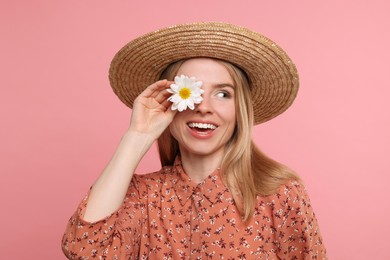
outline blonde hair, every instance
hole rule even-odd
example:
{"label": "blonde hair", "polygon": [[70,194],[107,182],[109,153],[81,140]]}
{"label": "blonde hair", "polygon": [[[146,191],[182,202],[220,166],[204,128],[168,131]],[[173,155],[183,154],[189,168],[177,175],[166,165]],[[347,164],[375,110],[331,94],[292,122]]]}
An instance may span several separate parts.
{"label": "blonde hair", "polygon": [[[238,209],[244,221],[251,219],[257,200],[257,195],[265,196],[274,194],[278,188],[289,180],[299,178],[290,169],[268,157],[258,149],[252,140],[253,116],[253,107],[251,98],[250,83],[244,71],[225,61],[214,59],[225,67],[232,78],[235,86],[236,126],[232,136],[225,149],[225,155],[222,161],[221,168],[221,174],[224,182],[231,192]],[[180,153],[178,143],[167,128],[158,139],[158,147],[162,166],[173,165],[175,158]],[[185,60],[181,60],[172,64],[162,73],[161,78],[164,79],[172,80]]]}

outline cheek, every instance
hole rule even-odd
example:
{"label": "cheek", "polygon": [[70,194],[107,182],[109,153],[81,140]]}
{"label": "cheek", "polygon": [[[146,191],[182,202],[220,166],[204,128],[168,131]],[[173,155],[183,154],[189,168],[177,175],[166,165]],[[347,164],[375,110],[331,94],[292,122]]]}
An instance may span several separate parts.
{"label": "cheek", "polygon": [[229,106],[221,106],[220,113],[220,114],[225,122],[229,122],[231,124],[235,125],[236,123],[236,110],[234,104],[234,103],[232,104],[227,105]]}
{"label": "cheek", "polygon": [[175,116],[173,120],[169,126],[169,129],[172,135],[177,140],[182,134],[186,127],[186,120],[188,120],[188,111],[183,111],[185,112],[178,112]]}
{"label": "cheek", "polygon": [[180,140],[181,138],[183,129],[181,129],[181,124],[179,124],[178,120],[175,119],[169,126],[169,130],[171,134],[176,140]]}
{"label": "cheek", "polygon": [[169,126],[169,130],[172,136],[177,140],[177,126],[172,122]]}

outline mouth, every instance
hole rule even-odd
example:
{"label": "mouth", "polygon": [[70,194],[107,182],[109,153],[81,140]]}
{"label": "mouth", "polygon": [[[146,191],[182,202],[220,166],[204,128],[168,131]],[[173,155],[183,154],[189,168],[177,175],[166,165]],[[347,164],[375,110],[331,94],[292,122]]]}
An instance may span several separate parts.
{"label": "mouth", "polygon": [[212,137],[214,133],[214,129],[215,131],[218,127],[219,126],[212,123],[191,122],[188,122],[187,125],[192,135],[193,136],[198,139],[207,139]]}
{"label": "mouth", "polygon": [[203,123],[191,122],[187,124],[189,128],[190,128],[194,130],[201,131],[207,131],[214,130],[218,127],[216,125],[209,123]]}

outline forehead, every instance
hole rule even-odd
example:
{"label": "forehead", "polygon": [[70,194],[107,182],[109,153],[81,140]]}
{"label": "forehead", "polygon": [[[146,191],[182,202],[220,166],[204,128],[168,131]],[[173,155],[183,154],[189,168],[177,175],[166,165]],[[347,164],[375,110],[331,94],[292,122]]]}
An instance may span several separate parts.
{"label": "forehead", "polygon": [[208,58],[191,58],[193,59],[186,60],[180,67],[177,73],[179,75],[183,74],[190,77],[194,77],[198,80],[204,81],[206,83],[208,82],[218,84],[222,83],[226,83],[233,84],[233,80],[229,72],[225,66],[220,62],[214,59]]}

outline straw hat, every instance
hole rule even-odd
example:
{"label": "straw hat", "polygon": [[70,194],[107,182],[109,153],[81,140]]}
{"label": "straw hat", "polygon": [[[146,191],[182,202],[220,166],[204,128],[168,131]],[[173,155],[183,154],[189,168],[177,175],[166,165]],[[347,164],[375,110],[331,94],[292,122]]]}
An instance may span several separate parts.
{"label": "straw hat", "polygon": [[254,123],[258,124],[270,120],[283,112],[291,105],[297,94],[299,82],[296,68],[286,53],[271,40],[257,33],[245,28],[230,24],[215,22],[204,22],[200,23],[182,24],[161,29],[139,37],[126,44],[115,56],[112,61],[109,72],[110,83],[115,93],[124,104],[131,108],[136,97],[148,86],[159,79],[162,72],[168,65],[178,60],[197,57],[210,57],[227,61],[244,70],[249,78],[254,107]]}

